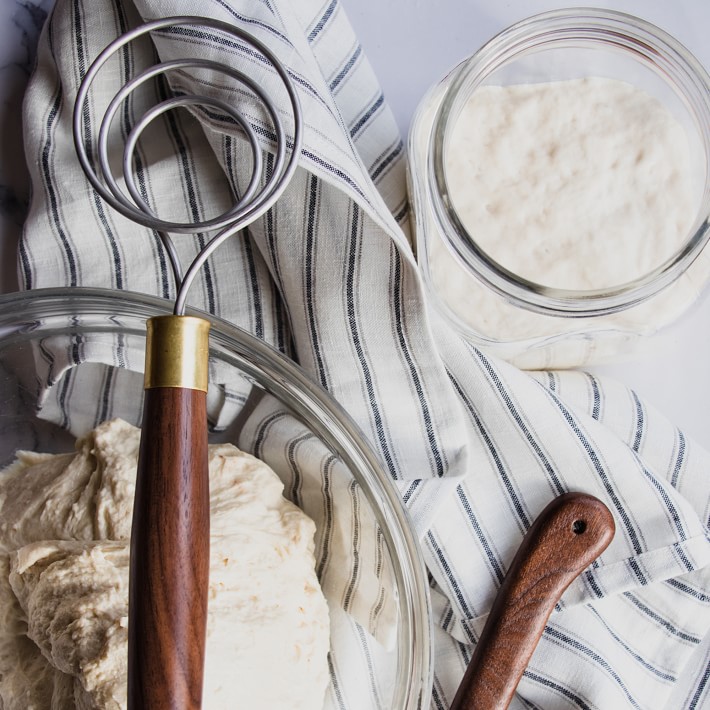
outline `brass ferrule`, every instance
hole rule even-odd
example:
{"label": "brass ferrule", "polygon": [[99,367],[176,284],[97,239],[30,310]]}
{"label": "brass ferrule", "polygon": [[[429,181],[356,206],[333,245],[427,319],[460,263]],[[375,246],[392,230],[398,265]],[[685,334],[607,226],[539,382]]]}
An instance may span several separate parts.
{"label": "brass ferrule", "polygon": [[209,321],[198,317],[170,315],[150,318],[147,323],[146,355],[144,385],[145,389],[164,387],[189,388],[206,392],[208,387]]}

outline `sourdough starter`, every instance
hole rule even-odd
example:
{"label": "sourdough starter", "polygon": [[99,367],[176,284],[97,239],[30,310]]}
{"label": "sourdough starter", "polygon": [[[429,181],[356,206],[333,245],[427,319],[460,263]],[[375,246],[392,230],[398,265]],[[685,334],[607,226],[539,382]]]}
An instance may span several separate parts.
{"label": "sourdough starter", "polygon": [[445,169],[453,203],[464,225],[483,249],[504,267],[529,280],[555,288],[585,290],[615,286],[636,279],[660,265],[681,246],[695,216],[689,151],[684,129],[658,100],[629,84],[612,79],[592,78],[543,84],[480,87],[472,95],[452,130]]}
{"label": "sourdough starter", "polygon": [[[698,194],[694,187],[688,146],[684,128],[657,99],[626,83],[601,77],[548,83],[511,86],[482,86],[474,91],[451,132],[444,164],[452,202],[464,226],[486,253],[505,268],[535,283],[562,289],[589,290],[621,285],[644,275],[672,256],[684,241],[695,216]],[[441,297],[462,320],[487,337],[503,341],[535,337],[578,327],[570,320],[563,327],[559,320],[512,307],[479,284],[462,268],[439,239],[432,239],[429,251],[432,278]],[[697,294],[691,289],[679,289],[675,295],[666,293],[660,307],[654,306],[654,320],[677,314]],[[627,316],[633,327],[650,314],[644,311]],[[625,314],[621,313],[609,327],[624,327]]]}
{"label": "sourdough starter", "polygon": [[[140,430],[120,420],[104,423],[77,444],[77,453],[58,456],[19,452],[17,462],[0,474],[0,709],[13,710],[67,708],[120,710],[126,706],[128,547]],[[300,509],[282,497],[283,484],[267,465],[230,445],[210,446],[211,551],[204,701],[205,709],[236,707],[321,710],[328,681],[329,619],[327,605],[314,571],[314,524]]]}

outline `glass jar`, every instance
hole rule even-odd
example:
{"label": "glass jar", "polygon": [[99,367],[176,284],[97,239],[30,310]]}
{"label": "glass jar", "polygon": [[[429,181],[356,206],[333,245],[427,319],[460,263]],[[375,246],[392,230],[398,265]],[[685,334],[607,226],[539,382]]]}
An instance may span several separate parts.
{"label": "glass jar", "polygon": [[[643,20],[615,11],[581,8],[546,12],[522,21],[504,30],[452,71],[428,92],[417,109],[408,138],[409,163],[408,179],[415,220],[417,258],[431,306],[469,341],[523,368],[571,367],[607,361],[632,352],[642,337],[673,321],[698,299],[710,277],[710,255],[705,247],[710,237],[710,76],[694,57],[671,36]],[[677,251],[654,269],[614,285],[592,290],[559,288],[532,281],[501,266],[476,240],[475,230],[464,227],[447,182],[446,155],[455,125],[467,101],[479,87],[546,83],[600,76],[626,82],[659,100],[682,127],[688,143],[694,193],[693,221]],[[525,233],[516,235],[516,248],[525,249]]]}

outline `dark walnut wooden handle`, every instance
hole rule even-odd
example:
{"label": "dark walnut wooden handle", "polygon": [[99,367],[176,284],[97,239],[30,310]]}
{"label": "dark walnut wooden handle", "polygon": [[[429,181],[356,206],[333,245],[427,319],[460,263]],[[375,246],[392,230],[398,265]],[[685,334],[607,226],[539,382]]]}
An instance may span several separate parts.
{"label": "dark walnut wooden handle", "polygon": [[[175,386],[170,374],[174,358],[184,357],[181,349],[173,356],[169,352],[175,343],[167,342],[168,369],[155,362],[146,363],[146,385],[130,550],[128,653],[128,709],[133,710],[192,710],[201,708],[209,574],[209,495],[206,391]],[[161,368],[161,376],[151,377],[156,368]],[[159,386],[167,374],[169,386]],[[183,381],[184,372],[179,372],[176,382]],[[206,352],[197,355],[206,359]]]}
{"label": "dark walnut wooden handle", "polygon": [[576,577],[598,557],[612,540],[615,530],[613,517],[607,507],[595,497],[580,493],[567,493],[553,500],[538,517],[524,538],[502,584],[450,710],[502,710],[508,707],[551,613],[563,593]]}

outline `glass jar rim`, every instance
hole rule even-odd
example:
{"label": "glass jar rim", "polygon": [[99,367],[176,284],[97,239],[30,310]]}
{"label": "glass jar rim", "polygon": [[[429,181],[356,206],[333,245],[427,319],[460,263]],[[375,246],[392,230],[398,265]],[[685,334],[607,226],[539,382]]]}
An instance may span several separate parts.
{"label": "glass jar rim", "polygon": [[[426,178],[436,218],[444,227],[441,231],[447,246],[465,266],[492,290],[522,308],[547,315],[570,317],[600,316],[621,311],[648,300],[675,281],[700,254],[710,238],[710,76],[700,62],[674,37],[651,23],[629,14],[609,9],[578,7],[544,12],[515,23],[495,36],[455,68],[434,118],[430,139]],[[643,62],[667,83],[683,100],[698,128],[706,155],[705,182],[700,207],[684,244],[661,265],[635,280],[609,288],[590,290],[577,290],[554,288],[528,280],[508,270],[486,253],[465,228],[450,198],[445,169],[446,137],[457,117],[461,104],[490,74],[525,53],[533,52],[543,41],[545,50],[556,47],[604,47],[629,52],[638,62]],[[462,98],[463,88],[469,92]]]}

